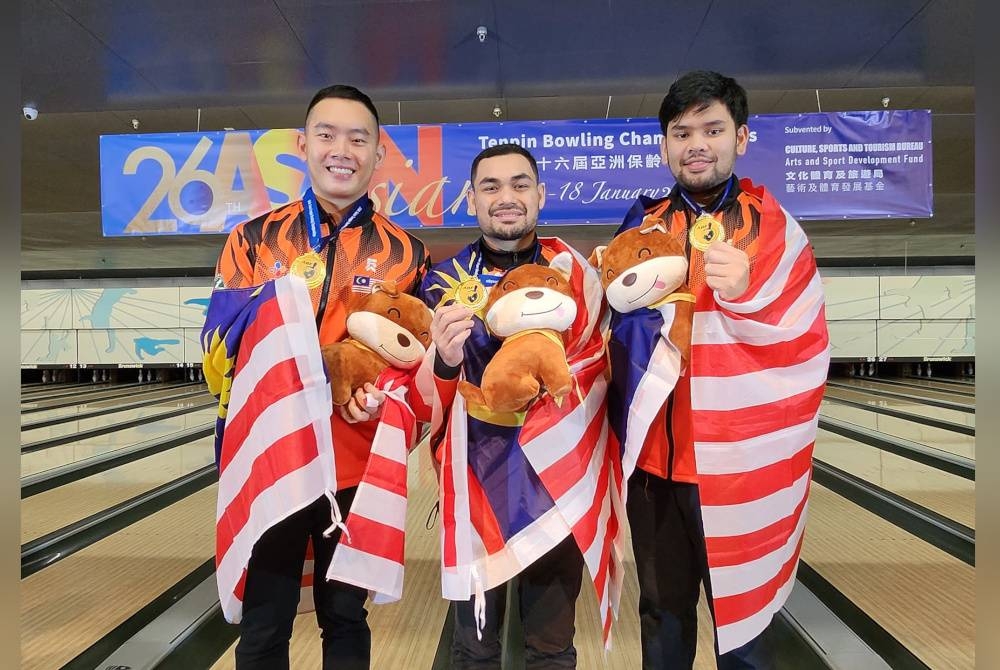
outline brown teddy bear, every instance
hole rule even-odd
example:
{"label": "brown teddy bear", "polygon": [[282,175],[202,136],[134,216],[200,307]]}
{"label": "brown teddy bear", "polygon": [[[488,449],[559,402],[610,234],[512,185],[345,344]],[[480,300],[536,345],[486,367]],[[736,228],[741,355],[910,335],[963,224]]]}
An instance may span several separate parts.
{"label": "brown teddy bear", "polygon": [[413,369],[419,365],[430,343],[430,326],[432,314],[422,301],[413,296],[398,291],[395,283],[387,281],[375,287],[372,293],[354,303],[348,314],[346,325],[349,337],[343,341],[322,346],[321,351],[329,374],[334,405],[346,405],[356,390],[363,388],[365,383],[374,383],[382,371],[389,367],[405,370]]}
{"label": "brown teddy bear", "polygon": [[653,308],[672,302],[676,304],[675,315],[669,329],[669,339],[678,349],[685,364],[689,362],[694,297],[686,284],[688,263],[683,245],[667,232],[666,226],[661,219],[647,217],[641,224],[618,235],[605,247],[596,248],[590,258],[591,265],[597,266],[609,305],[622,314],[646,307]]}
{"label": "brown teddy bear", "polygon": [[487,327],[497,337],[503,339],[501,347],[484,370],[481,389],[466,381],[460,382],[458,389],[468,403],[476,403],[498,412],[512,412],[522,410],[543,391],[548,392],[558,404],[572,389],[572,379],[566,357],[565,346],[561,334],[572,326],[577,314],[577,306],[567,277],[554,268],[535,264],[526,264],[507,272],[492,289],[484,309]]}

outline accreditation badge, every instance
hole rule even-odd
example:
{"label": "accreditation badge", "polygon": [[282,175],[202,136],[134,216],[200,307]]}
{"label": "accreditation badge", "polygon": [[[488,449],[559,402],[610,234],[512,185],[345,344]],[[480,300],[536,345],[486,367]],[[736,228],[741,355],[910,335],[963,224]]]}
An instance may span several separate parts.
{"label": "accreditation badge", "polygon": [[689,232],[689,239],[691,246],[703,252],[714,242],[719,241],[725,241],[725,231],[722,223],[709,213],[702,213],[695,221]]}
{"label": "accreditation badge", "polygon": [[291,273],[303,278],[308,288],[312,289],[320,286],[323,282],[326,276],[326,267],[321,257],[315,251],[310,251],[295,258],[291,265]]}

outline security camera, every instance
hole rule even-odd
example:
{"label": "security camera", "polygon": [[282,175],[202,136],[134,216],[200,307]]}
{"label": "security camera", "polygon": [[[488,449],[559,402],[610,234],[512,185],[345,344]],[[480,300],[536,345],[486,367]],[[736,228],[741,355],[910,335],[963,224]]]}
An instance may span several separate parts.
{"label": "security camera", "polygon": [[36,107],[30,106],[23,106],[23,112],[24,118],[30,121],[36,120],[38,116],[38,111]]}
{"label": "security camera", "polygon": [[477,37],[480,42],[483,43],[485,42],[487,37],[488,31],[486,26],[481,25],[477,27],[476,32]]}
{"label": "security camera", "polygon": [[502,109],[499,105],[495,105],[492,111],[493,116],[496,118],[500,118],[502,115]]}

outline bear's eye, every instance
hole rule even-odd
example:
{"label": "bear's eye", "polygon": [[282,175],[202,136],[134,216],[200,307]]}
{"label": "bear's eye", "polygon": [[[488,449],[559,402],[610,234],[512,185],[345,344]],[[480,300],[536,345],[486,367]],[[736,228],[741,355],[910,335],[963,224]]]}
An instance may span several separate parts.
{"label": "bear's eye", "polygon": [[651,256],[652,252],[649,248],[639,248],[637,255],[637,258],[641,259],[647,256]]}
{"label": "bear's eye", "polygon": [[616,272],[612,269],[608,269],[606,273],[606,275],[609,280],[614,278]]}
{"label": "bear's eye", "polygon": [[401,315],[400,310],[394,307],[390,307],[387,314],[395,320],[400,319]]}
{"label": "bear's eye", "polygon": [[549,277],[546,277],[546,283],[550,285],[551,286],[557,286],[558,282],[556,278],[551,276],[547,276]]}
{"label": "bear's eye", "polygon": [[503,283],[501,287],[503,291],[509,291],[517,287],[516,281],[508,280]]}
{"label": "bear's eye", "polygon": [[420,338],[425,339],[429,337],[429,332],[427,331],[422,331],[419,336]]}

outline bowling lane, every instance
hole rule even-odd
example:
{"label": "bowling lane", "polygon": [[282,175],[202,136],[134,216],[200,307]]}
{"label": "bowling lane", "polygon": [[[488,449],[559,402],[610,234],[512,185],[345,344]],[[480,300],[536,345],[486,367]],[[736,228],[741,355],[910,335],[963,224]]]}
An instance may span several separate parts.
{"label": "bowling lane", "polygon": [[975,426],[975,414],[952,409],[926,405],[918,401],[913,401],[876,395],[870,391],[845,389],[827,387],[825,397],[840,398],[885,407],[970,426]]}
{"label": "bowling lane", "polygon": [[32,394],[28,397],[22,397],[22,405],[29,403],[37,403],[77,397],[85,398],[93,396],[97,397],[121,390],[138,389],[148,388],[157,384],[153,382],[143,384],[132,382],[127,384],[107,383],[100,383],[82,387],[48,391]]}
{"label": "bowling lane", "polygon": [[935,379],[914,378],[910,377],[908,378],[889,378],[885,379],[877,378],[869,378],[869,381],[881,383],[889,387],[894,386],[899,389],[911,388],[933,390],[943,392],[949,392],[960,397],[975,397],[975,385],[964,384]]}
{"label": "bowling lane", "polygon": [[218,416],[217,408],[212,406],[201,410],[168,419],[152,420],[147,424],[35,452],[21,454],[21,476],[26,476],[78,461],[114,450],[159,438],[190,428],[212,424]]}
{"label": "bowling lane", "polygon": [[153,383],[133,388],[120,387],[92,394],[82,395],[70,395],[45,401],[27,402],[22,402],[20,407],[22,415],[37,415],[44,411],[91,404],[99,401],[130,398],[147,391],[164,390],[173,390],[185,387],[194,387],[195,385],[188,382],[181,383],[173,382],[171,383]]}
{"label": "bowling lane", "polygon": [[931,399],[971,405],[975,404],[974,398],[960,395],[943,390],[914,388],[882,383],[874,379],[848,378],[842,378],[831,381],[848,385],[855,388],[878,392],[902,393],[908,395]]}
{"label": "bowling lane", "polygon": [[211,396],[207,394],[176,399],[154,400],[151,404],[144,407],[72,421],[21,431],[21,444],[71,435],[78,432],[95,429],[121,422],[147,418],[151,421],[157,420],[157,415],[180,409],[210,406],[215,402]]}
{"label": "bowling lane", "polygon": [[[821,406],[821,416],[843,420],[859,426],[929,446],[968,458],[975,459],[975,436],[966,435],[945,429],[919,424],[907,420],[880,414],[876,412],[834,402],[824,401]],[[924,412],[914,411],[915,414],[924,414]]]}
{"label": "bowling lane", "polygon": [[110,386],[111,382],[77,382],[73,383],[45,384],[21,385],[21,398],[36,397],[59,392],[77,389],[100,388],[106,388]]}
{"label": "bowling lane", "polygon": [[806,562],[931,668],[969,670],[975,667],[975,569],[814,482],[810,492],[809,514],[801,556]]}
{"label": "bowling lane", "polygon": [[207,437],[32,496],[21,501],[21,544],[26,543],[125,501],[212,463],[214,459],[214,438]]}
{"label": "bowling lane", "polygon": [[210,558],[214,553],[216,485],[212,485],[22,580],[20,609],[21,669],[26,670],[50,670],[61,667]]}
{"label": "bowling lane", "polygon": [[964,525],[975,528],[975,482],[930,467],[868,445],[862,444],[836,434],[819,430],[814,451],[814,457]]}
{"label": "bowling lane", "polygon": [[[199,391],[199,386],[191,386],[163,388],[150,391],[139,391],[133,396],[112,399],[94,402],[86,402],[75,405],[21,415],[21,421],[22,425],[50,419],[67,418],[85,412],[102,409],[109,409],[117,406],[131,404],[136,402],[160,400],[177,397]],[[210,397],[206,387],[202,386],[200,390],[206,396]],[[197,398],[197,395],[190,395],[189,398]]]}

